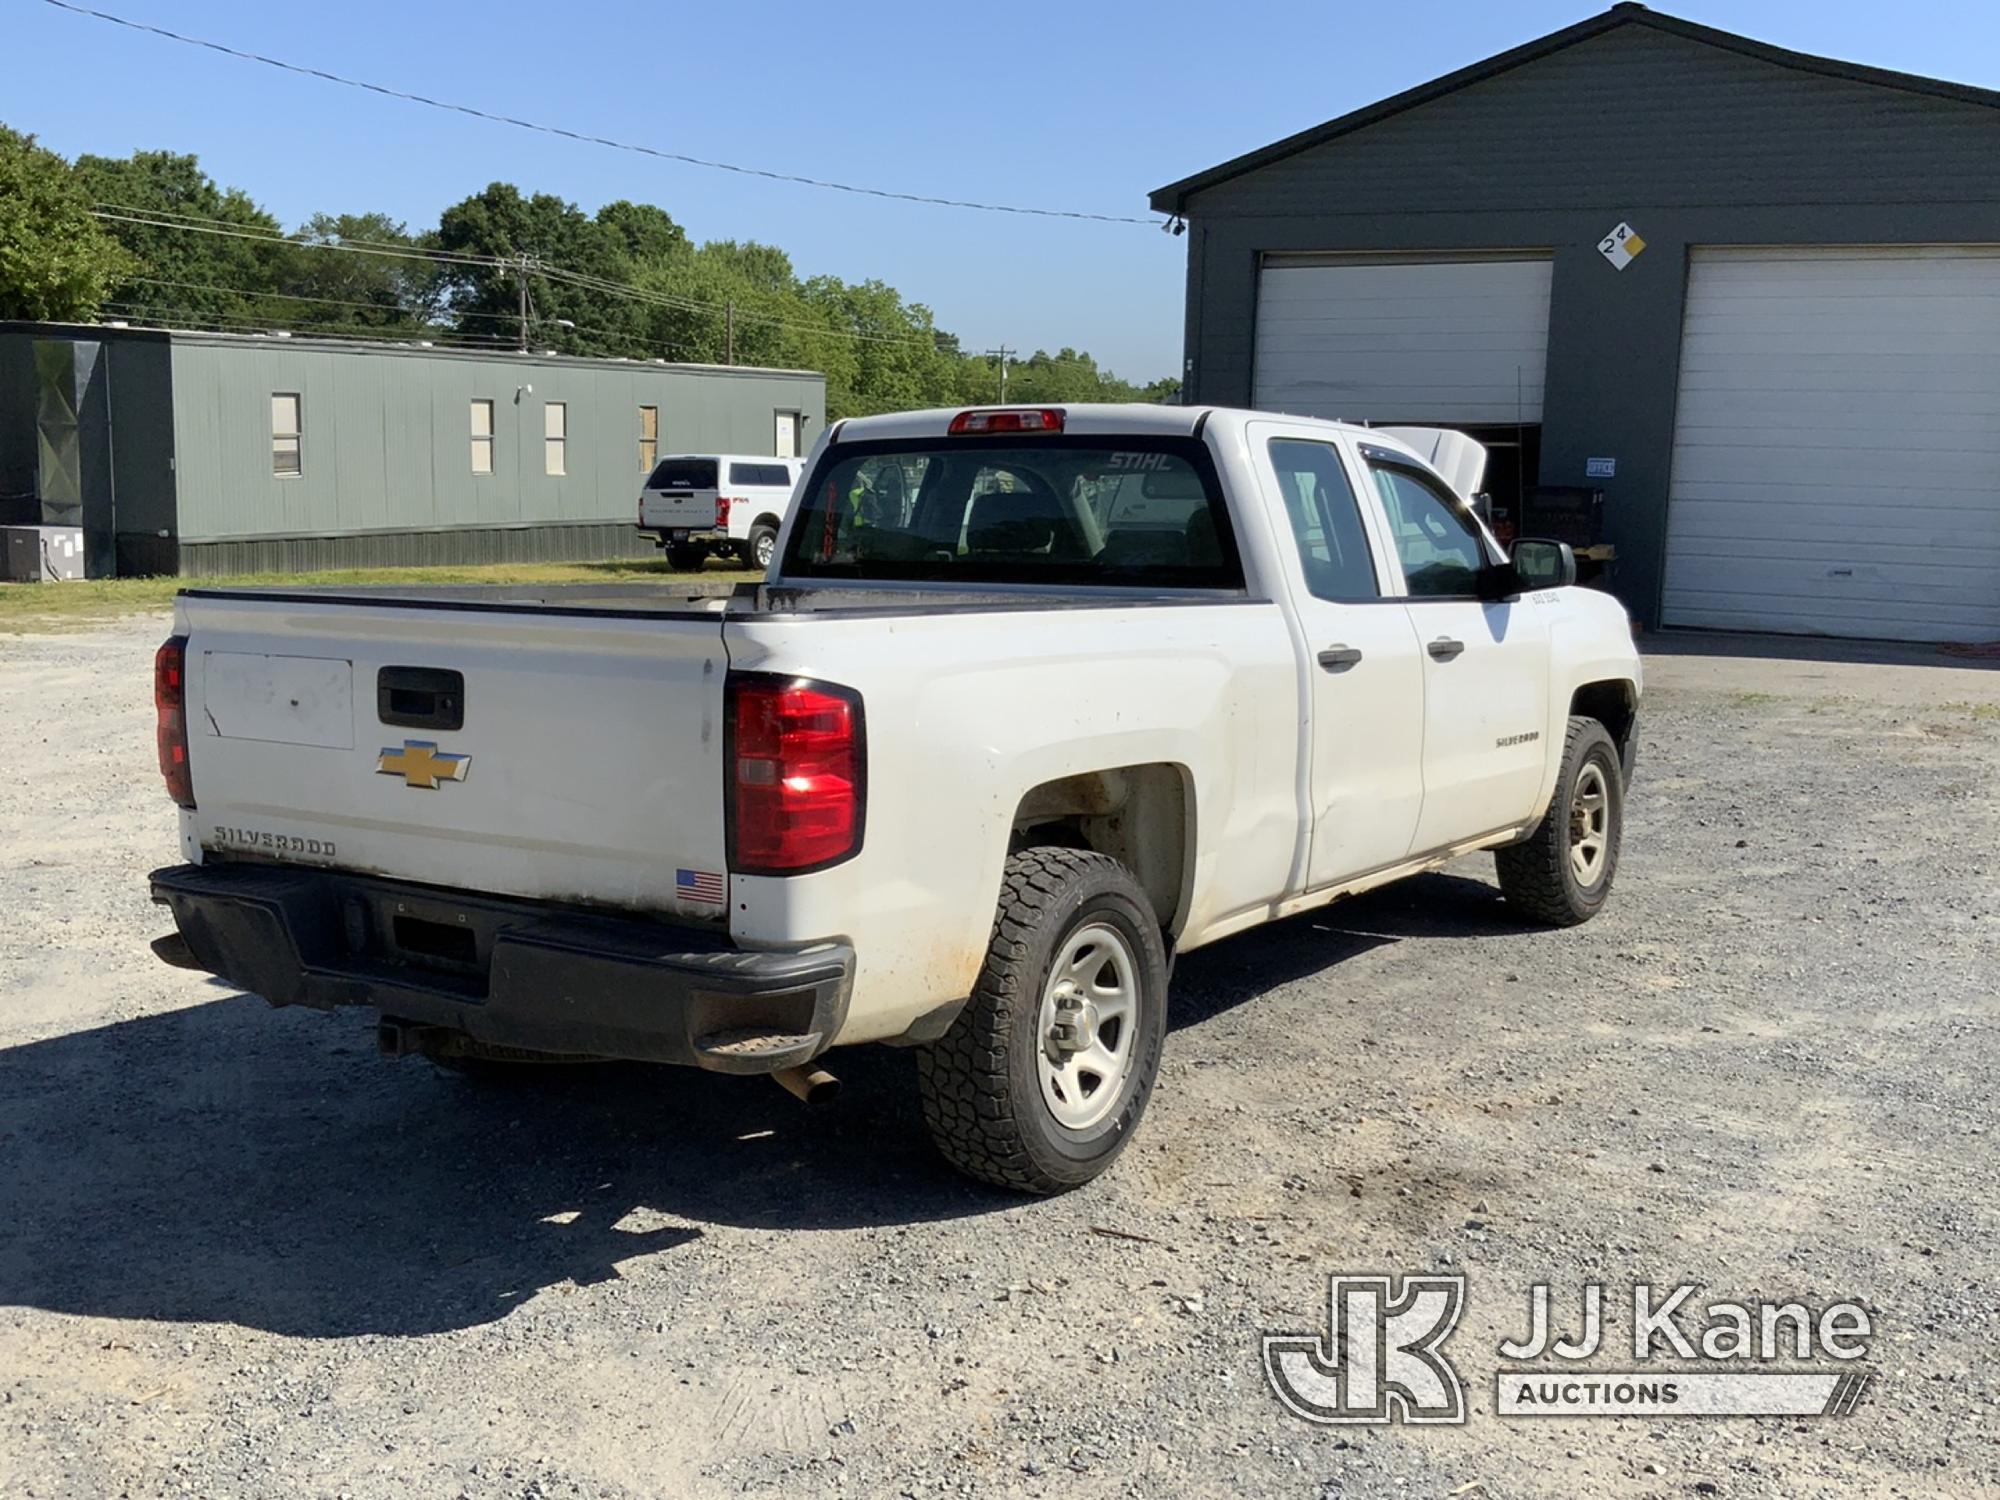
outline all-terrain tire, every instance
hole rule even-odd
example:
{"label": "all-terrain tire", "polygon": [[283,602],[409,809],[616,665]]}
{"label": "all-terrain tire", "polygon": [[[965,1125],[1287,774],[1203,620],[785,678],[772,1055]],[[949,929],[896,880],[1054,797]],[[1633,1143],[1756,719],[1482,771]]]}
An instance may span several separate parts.
{"label": "all-terrain tire", "polygon": [[[1154,1085],[1165,1035],[1168,968],[1161,930],[1144,892],[1124,865],[1099,853],[1045,845],[1022,851],[1009,858],[987,955],[971,998],[943,1037],[918,1051],[918,1073],[923,1114],[937,1147],[955,1168],[981,1181],[1024,1192],[1050,1194],[1087,1183],[1111,1165],[1137,1126]],[[1040,1026],[1053,963],[1074,935],[1093,925],[1113,929],[1124,944],[1136,988],[1130,1065],[1102,1119],[1081,1130],[1060,1122],[1046,1098],[1039,1065],[1046,1039]]]}
{"label": "all-terrain tire", "polygon": [[[1617,746],[1598,719],[1573,716],[1568,723],[1561,767],[1548,811],[1527,840],[1494,851],[1499,884],[1506,901],[1528,918],[1553,926],[1575,926],[1593,917],[1607,901],[1616,871],[1622,838],[1623,783]],[[1578,869],[1579,816],[1602,842],[1601,855],[1587,879]],[[1591,792],[1601,792],[1601,800],[1592,801]]]}

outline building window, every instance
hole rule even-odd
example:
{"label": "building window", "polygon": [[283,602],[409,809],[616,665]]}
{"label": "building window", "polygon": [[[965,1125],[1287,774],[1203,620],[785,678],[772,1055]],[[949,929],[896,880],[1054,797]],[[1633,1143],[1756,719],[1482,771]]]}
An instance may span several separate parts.
{"label": "building window", "polygon": [[302,475],[302,401],[299,393],[274,393],[271,398],[272,463],[274,475],[281,477],[297,477]]}
{"label": "building window", "polygon": [[470,449],[471,471],[474,475],[491,475],[493,469],[494,402],[490,399],[473,399],[470,404]]}
{"label": "building window", "polygon": [[640,422],[639,451],[639,468],[642,473],[650,473],[657,460],[658,436],[658,408],[654,406],[640,406],[639,411]]}
{"label": "building window", "polygon": [[552,476],[566,475],[566,403],[549,402],[545,404],[545,473]]}

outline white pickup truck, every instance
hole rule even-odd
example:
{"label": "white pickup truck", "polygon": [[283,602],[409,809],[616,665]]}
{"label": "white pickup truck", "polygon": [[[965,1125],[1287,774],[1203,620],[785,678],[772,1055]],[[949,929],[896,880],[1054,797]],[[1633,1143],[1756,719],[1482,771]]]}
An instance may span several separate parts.
{"label": "white pickup truck", "polygon": [[913,413],[840,422],[818,444],[766,581],[714,598],[628,588],[184,591],[155,672],[161,768],[181,812],[182,863],[150,877],[179,930],[154,945],[167,961],[212,972],[279,1005],[376,1007],[385,1050],[465,1064],[554,1056],[637,1059],[774,1075],[804,1093],[827,1049],[866,1041],[918,1046],[924,1112],[944,1156],[976,1178],[1043,1193],[1089,1181],[1136,1128],[1158,1071],[1173,955],[1491,847],[1504,894],[1526,921],[1564,926],[1593,916],[1611,889],[1634,750],[1641,673],[1626,614],[1610,596],[1574,587],[1574,561],[1559,543],[1520,541],[1510,560],[1410,444],[1367,428],[1224,409],[1076,406]]}

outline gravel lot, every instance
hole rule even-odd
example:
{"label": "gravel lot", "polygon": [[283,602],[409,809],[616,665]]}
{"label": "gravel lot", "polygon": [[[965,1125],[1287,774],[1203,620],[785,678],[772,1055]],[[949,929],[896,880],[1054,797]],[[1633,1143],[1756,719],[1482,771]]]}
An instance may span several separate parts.
{"label": "gravel lot", "polygon": [[[966,1186],[935,1164],[919,1127],[907,1054],[846,1054],[842,1099],[814,1113],[767,1084],[637,1068],[551,1073],[499,1090],[374,1057],[368,1017],[286,1012],[152,960],[144,872],[173,858],[172,819],[152,765],[148,657],[165,626],[156,620],[0,643],[0,1495],[57,1496],[1257,1495],[1961,1495],[2000,1492],[2000,1327],[2000,1119],[2000,672],[1886,651],[1860,661],[1656,654],[1618,892],[1603,919],[1568,934],[1518,928],[1481,860],[1188,956],[1179,970],[1165,1073],[1139,1142],[1107,1180],[1055,1202],[1021,1202]],[[1527,1285],[1586,1280],[1703,1283],[1719,1295],[1862,1300],[1878,1318],[1868,1400],[1846,1420],[1503,1420],[1491,1415],[1497,1339],[1522,1330]],[[1449,1350],[1471,1386],[1473,1414],[1462,1428],[1313,1428],[1283,1413],[1262,1382],[1258,1332],[1322,1326],[1327,1271],[1467,1268],[1472,1302]]]}

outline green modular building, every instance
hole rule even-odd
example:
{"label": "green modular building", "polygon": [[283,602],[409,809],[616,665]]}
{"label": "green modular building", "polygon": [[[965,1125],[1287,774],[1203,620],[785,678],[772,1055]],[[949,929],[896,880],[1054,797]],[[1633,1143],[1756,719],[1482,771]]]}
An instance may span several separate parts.
{"label": "green modular building", "polygon": [[676,452],[801,453],[821,434],[825,418],[825,378],[814,372],[468,350],[415,344],[0,321],[0,524],[81,527],[90,576],[308,570],[345,567],[607,559],[652,551],[634,526],[640,483],[656,455]]}

